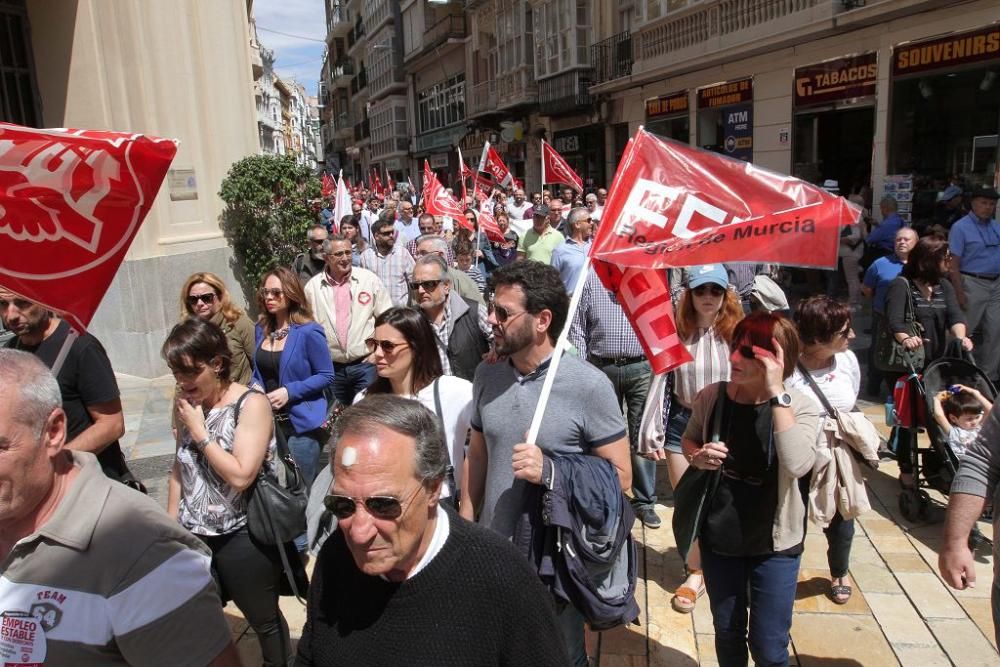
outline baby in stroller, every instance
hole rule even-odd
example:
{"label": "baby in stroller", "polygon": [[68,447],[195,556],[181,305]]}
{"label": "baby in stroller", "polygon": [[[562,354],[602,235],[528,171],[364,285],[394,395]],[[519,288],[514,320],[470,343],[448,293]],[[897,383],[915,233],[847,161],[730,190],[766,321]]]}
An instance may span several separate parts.
{"label": "baby in stroller", "polygon": [[955,384],[933,396],[933,412],[935,420],[947,438],[947,444],[958,459],[962,458],[968,446],[972,444],[979,432],[985,416],[992,408],[992,403],[977,389],[960,384]]}

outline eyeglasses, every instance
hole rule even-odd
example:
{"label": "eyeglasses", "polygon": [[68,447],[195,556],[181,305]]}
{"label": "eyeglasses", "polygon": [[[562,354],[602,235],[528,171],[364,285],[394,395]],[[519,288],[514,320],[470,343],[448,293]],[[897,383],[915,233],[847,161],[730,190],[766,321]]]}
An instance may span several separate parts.
{"label": "eyeglasses", "polygon": [[726,290],[727,289],[716,284],[704,284],[691,289],[696,296],[703,296],[707,294],[710,294],[715,297],[719,297],[725,294]]}
{"label": "eyeglasses", "polygon": [[213,291],[208,293],[193,295],[189,295],[186,299],[186,303],[190,306],[194,306],[199,302],[206,304],[212,304],[216,298],[216,295]]}
{"label": "eyeglasses", "polygon": [[512,313],[505,307],[491,301],[488,306],[489,312],[493,314],[496,320],[500,324],[504,324],[511,319],[523,314],[528,311],[521,311],[516,313]]}
{"label": "eyeglasses", "polygon": [[387,230],[383,230],[376,232],[376,236],[384,236],[389,237],[395,235],[395,230],[392,228],[388,228]]}
{"label": "eyeglasses", "polygon": [[747,345],[740,345],[737,349],[740,355],[745,358],[751,360],[756,359],[756,355],[753,350],[751,346]]}
{"label": "eyeglasses", "polygon": [[[324,506],[339,520],[345,520],[356,514],[358,502],[362,503],[369,514],[374,518],[392,520],[399,518],[404,512],[403,502],[398,498],[391,496],[352,497],[338,494],[330,494],[324,497]],[[407,506],[420,488],[419,484],[406,499]]]}
{"label": "eyeglasses", "polygon": [[409,345],[405,342],[396,342],[385,340],[379,341],[373,337],[366,339],[365,343],[370,353],[374,353],[379,347],[385,355],[391,355],[397,347],[404,347]]}
{"label": "eyeglasses", "polygon": [[426,292],[431,292],[437,289],[437,287],[443,282],[440,278],[435,280],[429,280],[409,282],[409,289],[415,292],[422,288]]}
{"label": "eyeglasses", "polygon": [[314,245],[320,246],[324,243],[325,239],[309,239],[309,242]]}
{"label": "eyeglasses", "polygon": [[259,291],[261,296],[264,298],[272,297],[277,299],[282,297],[284,293],[282,289],[278,288],[261,288]]}
{"label": "eyeglasses", "polygon": [[340,258],[348,256],[352,254],[352,250],[344,250],[340,251],[326,253],[328,257]]}

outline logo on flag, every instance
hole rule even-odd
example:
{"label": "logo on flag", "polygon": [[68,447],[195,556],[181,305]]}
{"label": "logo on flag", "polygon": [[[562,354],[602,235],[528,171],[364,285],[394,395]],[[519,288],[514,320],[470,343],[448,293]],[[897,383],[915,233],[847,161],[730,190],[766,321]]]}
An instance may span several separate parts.
{"label": "logo on flag", "polygon": [[[0,123],[0,285],[22,296],[68,316],[76,328],[83,329],[90,320],[149,209],[177,149],[173,140],[114,132],[70,130],[41,130]],[[71,290],[63,279],[73,279]]]}
{"label": "logo on flag", "polygon": [[462,207],[452,198],[442,186],[425,159],[424,178],[424,187],[422,195],[426,210],[430,214],[434,215],[451,217],[464,226],[468,226]]}
{"label": "logo on flag", "polygon": [[582,180],[555,149],[542,139],[541,145],[542,161],[542,185],[552,183],[565,185],[573,188],[578,192],[583,192],[583,184]]}
{"label": "logo on flag", "polygon": [[503,187],[510,187],[514,181],[512,173],[499,155],[489,142],[485,142],[478,171],[488,173],[492,178],[494,183]]}

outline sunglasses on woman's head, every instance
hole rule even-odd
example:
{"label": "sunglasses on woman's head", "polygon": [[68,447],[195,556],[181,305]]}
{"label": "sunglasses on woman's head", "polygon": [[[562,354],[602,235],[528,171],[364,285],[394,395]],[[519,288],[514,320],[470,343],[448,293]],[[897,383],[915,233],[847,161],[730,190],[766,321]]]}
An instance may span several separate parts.
{"label": "sunglasses on woman's head", "polygon": [[706,294],[710,294],[715,297],[723,296],[726,290],[727,289],[715,284],[704,284],[691,289],[696,296],[703,296]]}
{"label": "sunglasses on woman's head", "polygon": [[206,304],[211,304],[217,298],[214,292],[195,295],[189,295],[186,299],[186,303],[190,306],[195,306],[199,302]]}
{"label": "sunglasses on woman's head", "polygon": [[370,354],[371,353],[375,352],[376,348],[381,348],[382,352],[387,355],[392,354],[397,347],[406,346],[407,342],[396,342],[385,340],[378,340],[374,338],[368,338],[365,342]]}
{"label": "sunglasses on woman's head", "polygon": [[[400,499],[392,496],[371,496],[364,498],[357,498],[336,494],[330,494],[324,497],[324,506],[339,520],[345,520],[356,514],[358,501],[362,503],[369,514],[374,518],[392,520],[399,518],[403,512],[403,504]],[[419,484],[406,500],[412,499],[420,487]]]}

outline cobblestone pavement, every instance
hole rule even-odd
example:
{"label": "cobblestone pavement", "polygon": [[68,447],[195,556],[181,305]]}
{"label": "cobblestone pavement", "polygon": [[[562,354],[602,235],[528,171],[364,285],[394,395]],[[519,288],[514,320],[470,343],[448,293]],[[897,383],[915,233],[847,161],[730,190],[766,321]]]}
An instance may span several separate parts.
{"label": "cobblestone pavement", "polygon": [[[898,511],[895,462],[888,462],[869,474],[869,493],[874,509],[858,520],[849,573],[855,590],[849,604],[837,606],[826,596],[829,587],[825,538],[820,530],[811,527],[806,540],[792,630],[792,664],[829,666],[952,665],[963,667],[1000,664],[994,643],[989,596],[992,576],[992,558],[988,544],[981,547],[977,555],[978,587],[961,593],[945,586],[936,572],[945,498],[932,491],[933,507],[927,523],[908,523]],[[673,509],[665,468],[658,475],[661,496],[657,509],[664,526],[654,531],[637,526],[635,534],[643,546],[637,599],[643,611],[640,625],[618,629],[590,637],[591,655],[599,654],[602,667],[637,667],[650,665],[715,665],[712,621],[706,597],[701,599],[692,615],[680,615],[670,608],[671,593],[682,581],[682,567],[669,526]],[[134,472],[145,481],[152,495],[166,505],[166,477],[172,462],[173,443],[170,434],[170,399],[174,384],[171,377],[148,380],[120,376],[127,430],[122,444]],[[256,641],[232,603],[225,609],[247,664],[260,664]],[[281,603],[295,638],[304,624],[304,610],[294,599],[283,598]],[[882,404],[859,404],[887,436]],[[993,538],[991,525],[987,522],[979,522],[984,535]],[[866,326],[858,317],[857,328]]]}

